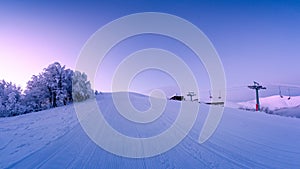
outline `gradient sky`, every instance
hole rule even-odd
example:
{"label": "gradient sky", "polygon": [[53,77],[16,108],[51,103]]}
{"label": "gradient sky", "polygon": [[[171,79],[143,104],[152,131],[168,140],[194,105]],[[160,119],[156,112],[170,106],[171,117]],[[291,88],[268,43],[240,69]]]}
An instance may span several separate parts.
{"label": "gradient sky", "polygon": [[[120,17],[137,12],[163,12],[179,16],[191,22],[204,32],[214,45],[223,63],[227,80],[227,87],[250,84],[254,80],[264,83],[270,83],[275,84],[280,83],[300,85],[300,1],[187,1],[157,1],[108,1],[90,2],[80,1],[23,1],[5,0],[0,2],[0,79],[11,81],[24,88],[32,75],[37,74],[50,63],[57,61],[70,68],[74,68],[78,54],[89,37],[102,26]],[[110,79],[115,68],[122,59],[133,52],[144,48],[155,47],[166,49],[171,51],[179,56],[190,65],[191,69],[197,74],[200,88],[207,89],[209,84],[205,70],[189,49],[175,40],[165,37],[153,35],[143,35],[130,38],[117,45],[107,56],[99,68],[95,86],[100,91],[110,91]],[[135,91],[145,91],[158,87],[168,86],[174,84],[174,80],[162,72],[151,70],[137,76],[130,87]]]}

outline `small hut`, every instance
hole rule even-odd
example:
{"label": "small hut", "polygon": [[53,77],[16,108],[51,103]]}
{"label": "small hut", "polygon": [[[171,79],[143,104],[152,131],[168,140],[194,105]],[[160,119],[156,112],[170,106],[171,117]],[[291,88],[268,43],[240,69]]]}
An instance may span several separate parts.
{"label": "small hut", "polygon": [[184,96],[176,96],[178,95],[171,97],[170,100],[174,100],[183,101],[184,100]]}

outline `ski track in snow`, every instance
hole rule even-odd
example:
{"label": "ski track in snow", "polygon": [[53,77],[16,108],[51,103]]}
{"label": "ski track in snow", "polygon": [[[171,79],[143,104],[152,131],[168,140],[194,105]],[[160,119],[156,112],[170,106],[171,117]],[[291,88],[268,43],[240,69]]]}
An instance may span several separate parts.
{"label": "ski track in snow", "polygon": [[[283,117],[259,113],[226,108],[221,122],[213,136],[205,143],[199,144],[197,140],[208,111],[209,107],[202,104],[195,124],[190,132],[177,146],[162,154],[153,157],[136,159],[117,156],[104,150],[95,144],[84,132],[77,120],[76,114],[72,105],[66,106],[44,111],[27,114],[15,117],[0,119],[0,129],[1,133],[0,142],[0,168],[107,168],[121,169],[138,168],[172,169],[179,168],[253,168],[300,168],[300,119]],[[113,124],[116,130],[135,137],[145,137],[154,134],[161,129],[166,129],[173,123],[176,118],[173,113],[167,113],[159,118],[151,127],[145,126],[132,126],[126,129],[127,122],[120,116],[110,116],[112,111],[116,111],[112,103],[110,94],[102,94],[97,99],[103,113],[108,122]],[[137,95],[133,95],[134,99],[141,110],[149,107],[149,102],[145,101],[145,96]],[[168,101],[167,107],[166,111],[175,111],[180,103],[175,101]]]}

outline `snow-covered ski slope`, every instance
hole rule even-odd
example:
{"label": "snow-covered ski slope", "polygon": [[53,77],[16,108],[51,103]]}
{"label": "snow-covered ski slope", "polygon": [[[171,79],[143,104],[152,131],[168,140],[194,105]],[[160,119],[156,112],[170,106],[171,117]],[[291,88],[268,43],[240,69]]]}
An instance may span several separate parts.
{"label": "snow-covered ski slope", "polygon": [[[203,144],[199,144],[197,140],[209,108],[207,105],[201,104],[199,113],[195,124],[186,138],[176,146],[165,153],[149,158],[127,158],[114,155],[104,150],[91,141],[85,133],[77,120],[76,114],[72,105],[39,112],[31,113],[16,117],[4,118],[0,118],[0,168],[98,168],[113,169],[152,168],[158,169],[175,168],[189,169],[210,168],[300,168],[300,119],[294,118],[275,116],[262,113],[244,111],[226,107],[221,121],[216,131],[210,139]],[[107,121],[118,131],[132,137],[149,137],[162,132],[170,126],[177,116],[180,102],[174,101],[168,101],[165,111],[161,117],[155,121],[148,124],[136,124],[135,126],[118,113],[111,99],[111,94],[102,94],[96,98]],[[131,95],[133,105],[140,110],[144,110],[149,108],[150,104],[147,97],[136,94]]]}
{"label": "snow-covered ski slope", "polygon": [[[284,108],[288,108],[295,107],[300,105],[300,96],[295,96],[289,97],[291,96],[284,96],[274,95],[268,97],[260,98],[260,101],[261,107],[266,107],[270,109],[271,110],[275,110]],[[252,108],[255,109],[256,104],[256,100],[252,100],[250,101],[237,103],[241,106],[240,107]]]}

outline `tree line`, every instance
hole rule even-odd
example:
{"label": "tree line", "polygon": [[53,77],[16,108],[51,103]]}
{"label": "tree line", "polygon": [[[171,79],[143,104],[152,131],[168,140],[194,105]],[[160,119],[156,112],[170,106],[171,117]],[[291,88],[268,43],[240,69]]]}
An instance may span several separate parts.
{"label": "tree line", "polygon": [[89,98],[93,97],[94,93],[88,80],[87,75],[78,71],[74,71],[70,69],[67,69],[59,63],[55,62],[56,63],[51,64],[46,68],[41,73],[37,75],[33,75],[31,79],[27,83],[26,89],[22,93],[22,89],[11,82],[7,82],[4,80],[0,81],[0,117],[4,117],[13,116],[52,108],[69,104],[73,102],[73,101],[78,102],[83,101]]}

